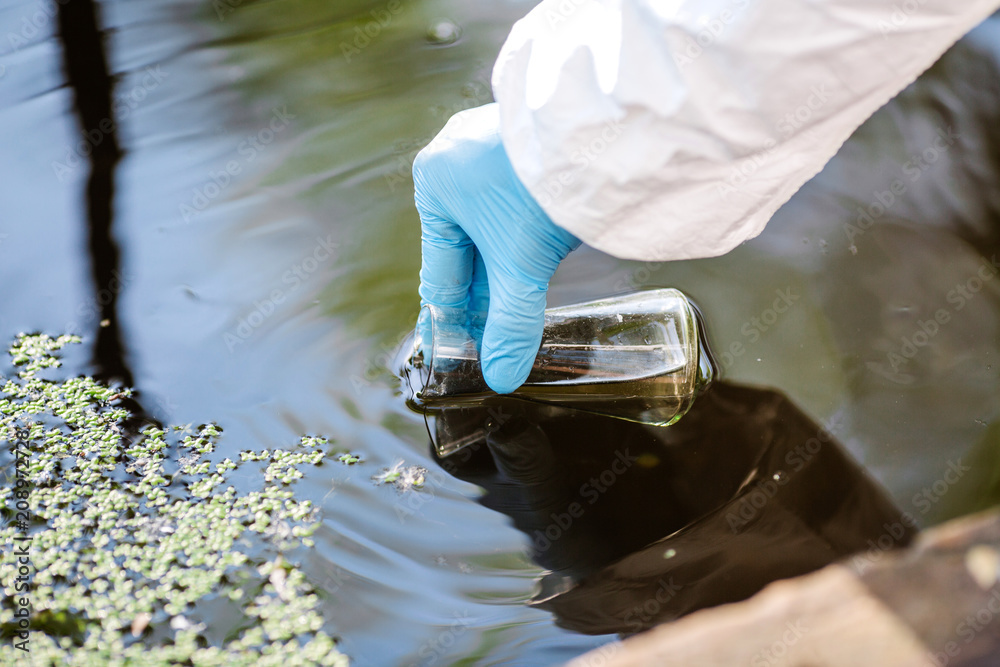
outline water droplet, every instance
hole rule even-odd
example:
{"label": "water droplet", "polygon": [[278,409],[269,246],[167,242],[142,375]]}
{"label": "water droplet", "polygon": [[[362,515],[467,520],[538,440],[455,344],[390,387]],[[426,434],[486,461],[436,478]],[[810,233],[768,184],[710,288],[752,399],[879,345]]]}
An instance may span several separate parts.
{"label": "water droplet", "polygon": [[461,35],[461,28],[456,24],[449,20],[441,20],[434,23],[428,28],[426,37],[429,42],[436,45],[449,45],[457,42]]}
{"label": "water droplet", "polygon": [[670,559],[676,556],[677,553],[675,549],[671,548],[667,550],[666,550],[663,556],[665,560],[666,559]]}
{"label": "water droplet", "polygon": [[772,475],[772,479],[776,482],[780,484],[786,482],[788,477],[784,471],[777,471]]}

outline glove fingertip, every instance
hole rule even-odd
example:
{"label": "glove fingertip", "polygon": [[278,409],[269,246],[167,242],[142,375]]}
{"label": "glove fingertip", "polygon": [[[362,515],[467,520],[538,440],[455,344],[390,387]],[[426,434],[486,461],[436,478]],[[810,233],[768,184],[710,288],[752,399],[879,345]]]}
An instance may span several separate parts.
{"label": "glove fingertip", "polygon": [[484,378],[491,389],[499,394],[508,394],[513,392],[521,386],[528,377],[533,359],[529,357],[507,355],[484,359],[483,366],[483,372]]}
{"label": "glove fingertip", "polygon": [[512,393],[527,380],[538,352],[541,336],[541,317],[537,324],[527,319],[514,319],[498,317],[492,312],[486,324],[482,348],[482,364],[484,378],[492,390],[500,394]]}

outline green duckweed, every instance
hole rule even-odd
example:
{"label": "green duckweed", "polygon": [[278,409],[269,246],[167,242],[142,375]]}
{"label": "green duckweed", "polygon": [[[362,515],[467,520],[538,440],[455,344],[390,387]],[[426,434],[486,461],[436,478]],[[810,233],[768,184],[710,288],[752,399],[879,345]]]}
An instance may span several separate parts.
{"label": "green duckweed", "polygon": [[[58,366],[57,350],[80,339],[70,336],[20,335],[10,350],[18,376],[0,380],[0,538],[5,546],[0,561],[0,636],[0,664],[61,665],[126,665],[283,665],[348,665],[332,637],[324,632],[318,593],[287,555],[298,546],[307,545],[318,524],[314,506],[296,499],[289,487],[303,476],[302,467],[318,465],[325,457],[326,439],[305,436],[294,448],[241,453],[238,461],[212,459],[221,430],[214,425],[161,428],[149,424],[137,432],[127,425],[131,413],[118,403],[131,395],[128,389],[108,387],[86,376],[55,381],[37,377],[42,370]],[[20,566],[11,546],[27,543],[30,554],[27,592],[15,589]],[[246,465],[262,474],[243,473],[241,479],[257,479],[255,490],[237,490],[229,481],[231,474]],[[18,623],[30,612],[26,645]],[[28,613],[21,611],[20,598],[29,599]]]}

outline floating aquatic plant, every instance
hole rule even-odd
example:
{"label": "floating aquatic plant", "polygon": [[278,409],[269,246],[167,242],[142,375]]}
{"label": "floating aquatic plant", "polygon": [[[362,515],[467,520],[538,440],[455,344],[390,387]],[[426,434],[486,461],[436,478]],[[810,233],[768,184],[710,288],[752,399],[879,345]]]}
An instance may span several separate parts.
{"label": "floating aquatic plant", "polygon": [[[304,437],[295,449],[240,453],[240,460],[211,460],[221,431],[215,426],[160,428],[150,424],[137,431],[128,425],[131,414],[118,402],[130,396],[128,389],[112,388],[86,377],[53,381],[37,377],[40,371],[60,364],[55,352],[79,338],[20,335],[9,352],[20,371],[0,388],[0,538],[5,546],[0,561],[0,635],[0,663],[43,665],[344,665],[348,662],[322,628],[317,591],[284,554],[300,544],[311,545],[310,536],[318,525],[311,503],[297,500],[288,486],[303,476],[300,466],[318,465],[324,457],[324,438]],[[231,473],[245,466],[263,467],[256,490],[242,491],[228,483]],[[29,553],[21,562],[12,545]]]}
{"label": "floating aquatic plant", "polygon": [[399,491],[404,492],[413,489],[419,489],[424,486],[428,472],[425,467],[413,465],[408,467],[403,461],[399,461],[391,467],[383,469],[372,476],[372,480],[376,485],[391,484]]}

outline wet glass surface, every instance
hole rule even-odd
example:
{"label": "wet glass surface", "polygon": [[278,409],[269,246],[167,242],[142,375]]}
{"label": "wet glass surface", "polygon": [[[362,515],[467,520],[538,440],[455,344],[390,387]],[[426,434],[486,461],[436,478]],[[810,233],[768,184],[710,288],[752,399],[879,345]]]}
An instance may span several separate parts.
{"label": "wet glass surface", "polygon": [[[407,411],[385,365],[416,317],[419,232],[409,173],[413,156],[456,111],[490,101],[488,74],[502,39],[532,2],[214,0],[214,2],[100,2],[113,84],[114,133],[93,122],[82,127],[63,67],[54,3],[13,1],[0,6],[0,336],[9,341],[19,331],[80,332],[86,343],[67,360],[66,373],[116,373],[107,348],[93,355],[107,304],[116,303],[122,373],[128,372],[146,414],[173,423],[216,421],[225,428],[221,452],[287,445],[304,433],[324,435],[365,459],[359,466],[322,466],[299,486],[321,508],[323,520],[314,549],[297,552],[307,574],[326,592],[325,617],[356,664],[447,664],[466,656],[475,664],[553,665],[614,638],[560,628],[550,611],[529,605],[544,567],[592,574],[671,527],[629,520],[630,531],[592,534],[608,551],[588,564],[588,549],[567,549],[567,565],[532,556],[531,538],[483,497],[483,487],[451,475],[432,459],[422,418]],[[899,508],[926,525],[1000,500],[998,449],[1000,445],[1000,256],[1000,31],[995,20],[960,42],[936,67],[863,126],[821,174],[785,205],[761,236],[722,258],[667,264],[626,263],[583,248],[565,261],[552,284],[552,307],[642,288],[677,287],[699,303],[724,377],[736,383],[777,389],[810,421],[827,429]],[[112,133],[122,151],[113,171],[110,239],[121,253],[116,273],[94,277],[87,200],[90,154],[108,156]],[[399,461],[428,468],[424,490],[401,493],[369,478]],[[709,460],[695,479],[704,486],[723,483]]]}

